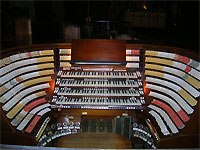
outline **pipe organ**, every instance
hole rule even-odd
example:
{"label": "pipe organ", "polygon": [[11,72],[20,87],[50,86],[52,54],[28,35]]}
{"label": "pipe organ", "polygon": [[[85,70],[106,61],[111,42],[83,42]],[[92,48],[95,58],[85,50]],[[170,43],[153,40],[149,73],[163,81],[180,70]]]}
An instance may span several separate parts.
{"label": "pipe organ", "polygon": [[[79,136],[91,134],[101,134],[122,136],[127,138],[131,144],[130,148],[195,148],[199,147],[199,119],[200,75],[200,62],[197,54],[184,49],[164,46],[132,44],[126,44],[125,41],[117,40],[97,40],[83,39],[81,40],[74,40],[68,44],[49,44],[26,46],[2,51],[0,74],[0,80],[1,130],[2,144],[6,144],[48,146],[58,146],[62,138],[70,135]],[[184,144],[176,144],[184,138]],[[14,141],[14,137],[20,137]]]}

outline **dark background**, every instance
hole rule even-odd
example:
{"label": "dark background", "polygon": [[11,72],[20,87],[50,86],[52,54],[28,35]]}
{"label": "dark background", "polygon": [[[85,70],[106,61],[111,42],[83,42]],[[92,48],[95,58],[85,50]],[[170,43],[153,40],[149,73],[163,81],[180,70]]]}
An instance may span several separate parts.
{"label": "dark background", "polygon": [[[117,30],[119,34],[127,34],[136,37],[140,40],[130,40],[126,43],[135,43],[154,44],[174,46],[187,49],[194,51],[199,52],[199,1],[118,1],[108,0],[110,1],[1,1],[1,49],[7,49],[16,46],[15,31],[15,19],[21,17],[26,17],[31,19],[32,37],[33,44],[42,43],[50,43],[63,42],[63,27],[68,24],[72,24],[80,27],[82,39],[87,38],[100,38],[105,39],[110,38],[109,33],[105,33],[104,35],[101,35],[94,29],[102,21],[109,21],[119,26],[118,28],[110,27],[110,30]],[[129,11],[134,12],[162,12],[166,13],[166,24],[164,28],[146,28],[140,27],[132,28],[128,28],[124,25],[128,22],[124,22],[124,14]],[[90,36],[85,35],[85,27],[89,25],[93,27],[93,30]],[[87,15],[91,18],[90,23],[86,22]],[[147,8],[146,11],[143,7],[144,3]]]}

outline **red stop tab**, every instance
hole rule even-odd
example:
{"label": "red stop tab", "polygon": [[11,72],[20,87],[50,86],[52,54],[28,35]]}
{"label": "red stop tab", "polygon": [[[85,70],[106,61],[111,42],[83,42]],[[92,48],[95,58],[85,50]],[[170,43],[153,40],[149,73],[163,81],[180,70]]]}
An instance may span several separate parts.
{"label": "red stop tab", "polygon": [[191,70],[191,67],[187,66],[186,65],[186,69],[183,71],[188,72],[192,71]]}

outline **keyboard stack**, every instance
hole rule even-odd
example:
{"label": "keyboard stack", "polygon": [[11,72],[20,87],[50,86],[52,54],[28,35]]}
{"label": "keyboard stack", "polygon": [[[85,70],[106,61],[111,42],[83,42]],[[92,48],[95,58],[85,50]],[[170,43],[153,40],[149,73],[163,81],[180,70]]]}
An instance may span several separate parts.
{"label": "keyboard stack", "polygon": [[143,109],[145,102],[144,98],[143,85],[141,78],[141,73],[138,71],[92,71],[76,70],[70,69],[72,70],[60,70],[57,75],[57,80],[56,78],[55,84],[54,95],[52,100],[53,106],[61,108],[74,108],[95,109]]}

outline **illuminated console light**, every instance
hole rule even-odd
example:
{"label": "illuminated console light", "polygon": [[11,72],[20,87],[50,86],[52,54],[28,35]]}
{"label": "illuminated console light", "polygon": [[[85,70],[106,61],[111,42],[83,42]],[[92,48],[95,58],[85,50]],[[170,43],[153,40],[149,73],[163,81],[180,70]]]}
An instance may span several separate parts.
{"label": "illuminated console light", "polygon": [[87,112],[82,112],[82,115],[87,115]]}
{"label": "illuminated console light", "polygon": [[122,113],[122,116],[128,116],[128,113]]}

